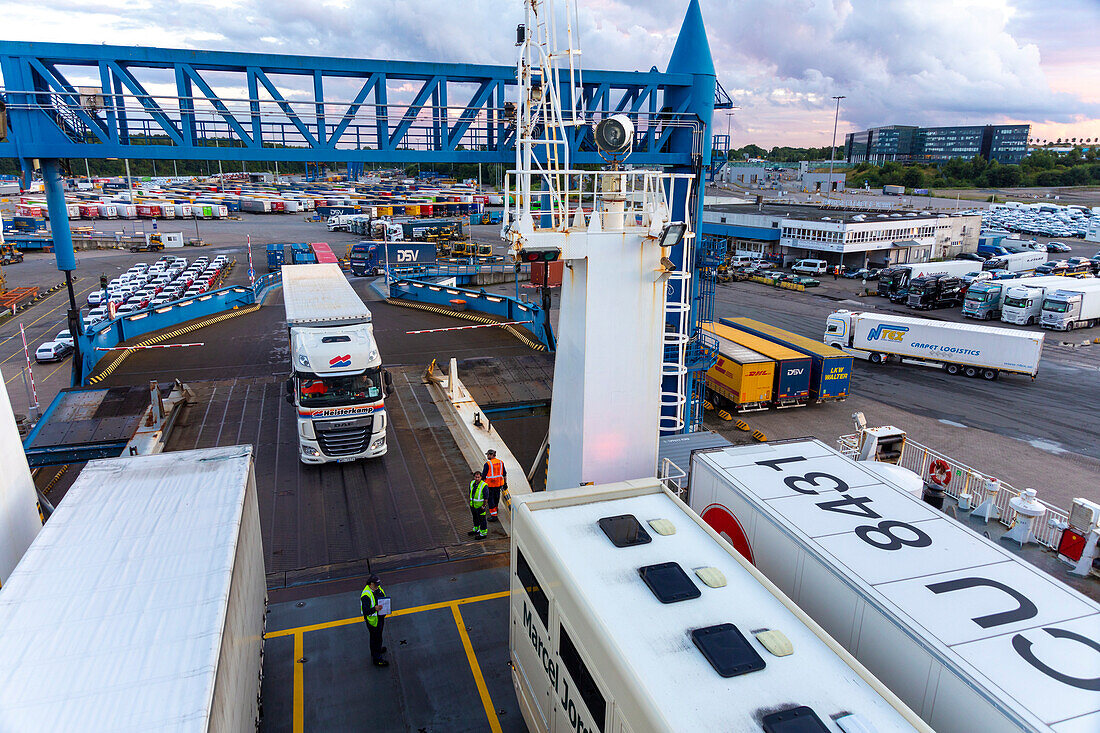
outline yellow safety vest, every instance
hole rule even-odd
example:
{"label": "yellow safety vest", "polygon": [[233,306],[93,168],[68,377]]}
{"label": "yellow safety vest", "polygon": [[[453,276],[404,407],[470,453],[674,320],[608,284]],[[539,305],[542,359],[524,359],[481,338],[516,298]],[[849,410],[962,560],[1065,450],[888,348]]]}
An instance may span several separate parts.
{"label": "yellow safety vest", "polygon": [[470,497],[469,502],[471,507],[476,508],[481,508],[484,504],[484,490],[487,484],[483,481],[472,481],[470,485]]}
{"label": "yellow safety vest", "polygon": [[[368,584],[363,590],[360,598],[367,597],[371,600],[369,606],[373,608],[373,607],[377,606],[377,600],[375,595]],[[377,613],[373,613],[366,616],[365,619],[368,624],[375,627],[378,625],[378,617]],[[379,597],[386,597],[385,591],[379,585]]]}

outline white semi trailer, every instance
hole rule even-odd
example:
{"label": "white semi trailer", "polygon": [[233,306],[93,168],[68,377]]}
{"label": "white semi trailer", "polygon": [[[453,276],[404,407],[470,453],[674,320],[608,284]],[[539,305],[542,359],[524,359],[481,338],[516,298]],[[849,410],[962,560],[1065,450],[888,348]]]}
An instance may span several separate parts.
{"label": "white semi trailer", "polygon": [[232,446],[89,462],[0,591],[0,728],[12,731],[169,731],[236,732],[256,730],[266,601],[265,571],[251,446]]}
{"label": "white semi trailer", "polygon": [[298,421],[299,457],[303,463],[345,462],[385,455],[387,450],[384,393],[391,390],[391,379],[385,369],[374,337],[371,313],[336,264],[285,265],[281,268],[285,311],[289,335],[292,376],[287,382],[287,401],[295,407]]}
{"label": "white semi trailer", "polygon": [[1020,373],[1034,378],[1037,374],[1045,334],[969,324],[943,322],[907,317],[841,310],[827,317],[824,343],[875,363],[884,363],[891,358],[943,368],[949,374],[963,374],[970,377],[979,375],[988,380],[996,379],[1000,373]]}
{"label": "white semi trailer", "polygon": [[1034,271],[1036,267],[1048,261],[1048,255],[1046,251],[1029,250],[1031,251],[1011,252],[1010,254],[991,257],[983,265],[983,270],[1004,269],[1014,273],[1021,273]]}
{"label": "white semi trailer", "polygon": [[939,733],[1078,733],[1100,730],[1100,605],[905,491],[866,466],[811,438],[784,443],[733,447],[695,452],[691,465],[690,506],[831,635]]}
{"label": "white semi trailer", "polygon": [[1042,306],[1040,325],[1045,328],[1069,331],[1079,327],[1088,329],[1100,321],[1100,279],[1078,280],[1045,295]]}
{"label": "white semi trailer", "polygon": [[652,478],[513,497],[509,626],[512,674],[521,710],[529,730],[538,733],[694,731],[760,731],[845,733],[931,730],[918,717],[782,593],[656,480]]}

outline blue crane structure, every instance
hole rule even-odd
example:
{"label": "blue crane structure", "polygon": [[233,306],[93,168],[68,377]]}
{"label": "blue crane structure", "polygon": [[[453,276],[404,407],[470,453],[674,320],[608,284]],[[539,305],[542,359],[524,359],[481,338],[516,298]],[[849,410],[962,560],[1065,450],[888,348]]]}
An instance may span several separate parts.
{"label": "blue crane structure", "polygon": [[[28,181],[33,170],[42,172],[58,269],[66,273],[72,310],[77,309],[70,282],[75,260],[62,183],[65,160],[85,158],[299,162],[340,161],[359,166],[365,163],[511,163],[515,158],[516,70],[515,66],[379,60],[100,45],[0,41],[0,67],[4,85],[0,113],[0,158],[18,159]],[[640,167],[664,166],[696,173],[699,187],[710,163],[712,111],[732,104],[717,80],[697,0],[691,0],[667,71],[584,70],[577,103],[593,121],[612,114],[630,114],[636,128],[631,164]],[[574,165],[602,165],[588,128],[579,126],[570,141]],[[701,223],[703,192],[698,188],[693,219]],[[83,381],[79,366],[74,366],[73,384]],[[712,313],[696,313],[696,320],[713,318]],[[559,81],[568,99],[568,78]],[[701,293],[697,270],[693,286]]]}

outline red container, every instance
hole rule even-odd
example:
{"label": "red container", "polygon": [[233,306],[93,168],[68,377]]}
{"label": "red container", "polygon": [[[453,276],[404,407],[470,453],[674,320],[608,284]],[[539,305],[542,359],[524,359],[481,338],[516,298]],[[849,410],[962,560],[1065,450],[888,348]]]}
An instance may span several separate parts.
{"label": "red container", "polygon": [[558,260],[551,262],[535,262],[531,263],[531,282],[533,285],[540,286],[544,284],[550,287],[556,287],[561,286],[562,282],[563,266],[563,261]]}

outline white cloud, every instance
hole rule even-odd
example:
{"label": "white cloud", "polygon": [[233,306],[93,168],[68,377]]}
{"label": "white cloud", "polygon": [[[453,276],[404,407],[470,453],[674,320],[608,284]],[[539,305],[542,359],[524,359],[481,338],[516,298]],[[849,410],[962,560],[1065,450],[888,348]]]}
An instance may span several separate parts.
{"label": "white cloud", "polygon": [[[1068,0],[1064,5],[1035,0],[703,0],[703,12],[720,80],[741,107],[734,118],[735,144],[828,144],[833,122],[833,95],[843,94],[840,131],[885,124],[942,124],[1024,121],[1100,135],[1100,99],[1091,84],[1075,86],[1075,75],[1096,81],[1094,32],[1100,25],[1100,5],[1093,0]],[[513,27],[523,19],[519,0],[336,0],[319,4],[300,0],[236,0],[232,3],[181,3],[164,0],[92,5],[74,0],[56,0],[45,7],[0,1],[6,37],[52,41],[177,46],[226,50],[513,65],[515,58]],[[667,65],[687,0],[581,0],[579,33],[585,66],[592,68],[645,69]],[[719,115],[714,127],[724,132],[726,119]]]}

